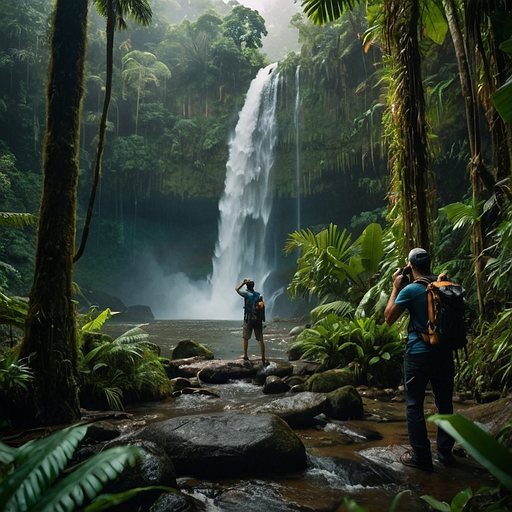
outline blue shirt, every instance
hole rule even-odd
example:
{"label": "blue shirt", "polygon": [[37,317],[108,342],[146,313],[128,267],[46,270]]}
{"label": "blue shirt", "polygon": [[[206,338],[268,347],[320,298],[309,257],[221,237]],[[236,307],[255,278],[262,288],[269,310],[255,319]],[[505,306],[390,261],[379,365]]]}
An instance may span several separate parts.
{"label": "blue shirt", "polygon": [[395,300],[395,304],[401,308],[409,310],[410,318],[408,328],[408,337],[406,345],[406,352],[411,354],[429,352],[429,348],[421,336],[420,332],[427,332],[428,318],[428,300],[425,285],[417,283],[411,283],[401,290]]}

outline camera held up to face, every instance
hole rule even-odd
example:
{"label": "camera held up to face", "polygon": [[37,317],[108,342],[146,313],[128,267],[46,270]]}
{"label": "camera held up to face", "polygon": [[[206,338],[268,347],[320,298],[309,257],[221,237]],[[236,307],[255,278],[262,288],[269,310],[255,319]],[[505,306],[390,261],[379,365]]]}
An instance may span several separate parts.
{"label": "camera held up to face", "polygon": [[412,277],[413,279],[412,273],[412,269],[410,266],[406,266],[402,268],[401,268],[399,272],[399,274],[401,277],[401,281],[402,287],[404,287],[412,282]]}

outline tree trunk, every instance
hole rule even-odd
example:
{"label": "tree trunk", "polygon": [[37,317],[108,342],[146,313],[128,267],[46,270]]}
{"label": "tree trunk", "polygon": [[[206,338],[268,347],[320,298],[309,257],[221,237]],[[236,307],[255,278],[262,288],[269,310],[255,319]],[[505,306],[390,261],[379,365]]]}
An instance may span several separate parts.
{"label": "tree trunk", "polygon": [[117,0],[108,0],[107,5],[107,16],[106,31],[107,37],[106,60],[106,83],[102,114],[99,127],[98,142],[95,157],[94,175],[90,198],[80,245],[73,261],[75,263],[80,259],[83,254],[88,238],[97,190],[101,175],[101,165],[105,141],[105,137],[109,108],[112,92],[113,66],[113,50],[115,27],[115,23],[117,11]]}
{"label": "tree trunk", "polygon": [[403,249],[408,250],[414,247],[422,247],[429,251],[430,247],[431,206],[435,199],[427,195],[428,184],[429,148],[426,126],[424,89],[421,78],[421,61],[418,38],[419,20],[420,14],[418,0],[409,0],[405,2],[396,2],[386,3],[386,27],[385,34],[388,53],[394,61],[396,67],[393,71],[394,92],[392,100],[395,126],[394,131],[397,138],[392,144],[394,173],[399,179],[398,187],[402,206],[403,218],[404,245]]}
{"label": "tree trunk", "polygon": [[[457,11],[457,7],[454,0],[445,0],[445,10],[458,64],[461,87],[465,105],[465,110],[471,156],[469,164],[470,179],[473,195],[473,203],[475,204],[481,199],[482,185],[488,190],[492,192],[494,184],[494,179],[484,164],[481,152],[481,139],[476,84],[472,77],[476,77],[474,55],[467,49],[468,45],[473,48],[473,44],[467,45],[464,40]],[[473,227],[472,240],[472,248],[480,317],[485,317],[485,281],[483,273],[484,263],[482,259],[482,254],[485,247],[481,221],[476,221]]]}
{"label": "tree trunk", "polygon": [[32,401],[23,406],[25,417],[33,423],[44,425],[73,422],[80,418],[77,381],[77,354],[75,314],[72,298],[72,273],[75,244],[76,200],[79,166],[78,162],[81,106],[82,102],[88,4],[88,0],[57,0],[55,5],[51,41],[51,55],[47,85],[47,117],[43,156],[43,188],[39,216],[34,279],[30,295],[25,337],[21,347],[21,357],[29,357],[29,363],[35,377]]}

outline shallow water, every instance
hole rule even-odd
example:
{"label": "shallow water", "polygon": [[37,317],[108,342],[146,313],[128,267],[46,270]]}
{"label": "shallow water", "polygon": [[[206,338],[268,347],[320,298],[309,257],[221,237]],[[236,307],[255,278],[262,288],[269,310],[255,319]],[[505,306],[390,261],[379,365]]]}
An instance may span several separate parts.
{"label": "shallow water", "polygon": [[[400,492],[405,491],[396,510],[412,512],[430,509],[420,497],[425,494],[450,503],[455,494],[469,486],[474,492],[485,485],[494,485],[494,481],[485,470],[470,458],[460,458],[456,468],[446,468],[436,465],[435,472],[431,474],[404,467],[399,461],[399,456],[408,446],[404,404],[395,402],[386,403],[364,398],[365,419],[358,421],[334,421],[320,417],[314,426],[294,430],[305,445],[308,455],[308,468],[300,473],[269,477],[265,475],[246,479],[198,480],[194,478],[179,478],[180,488],[201,501],[209,512],[275,512],[292,511],[315,512],[340,512],[346,509],[342,502],[346,496],[366,505],[371,512],[387,512],[395,496]],[[185,395],[159,403],[141,404],[128,410],[137,422],[146,423],[189,414],[207,414],[224,411],[240,411],[274,400],[276,396],[263,395],[259,386],[241,381],[209,387],[219,398],[202,395]],[[163,356],[169,357],[177,343],[183,339],[193,339],[207,345],[214,353],[216,358],[233,359],[241,354],[241,322],[225,321],[173,321],[156,321],[144,327],[152,341],[161,346]],[[267,323],[265,334],[268,359],[285,359],[286,350],[291,340],[287,334],[296,325],[292,322]],[[103,331],[115,336],[132,327],[127,325],[111,325]],[[252,358],[259,359],[258,345],[252,339],[250,345]],[[434,400],[429,396],[426,406],[427,415],[435,412]],[[435,425],[429,424],[431,439],[435,440]],[[461,410],[474,404],[455,404],[456,410]]]}

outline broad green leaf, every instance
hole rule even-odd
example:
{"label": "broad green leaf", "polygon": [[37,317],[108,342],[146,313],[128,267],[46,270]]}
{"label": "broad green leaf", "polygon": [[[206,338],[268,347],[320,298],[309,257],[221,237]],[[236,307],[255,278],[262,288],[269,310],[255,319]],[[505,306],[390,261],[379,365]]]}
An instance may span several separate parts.
{"label": "broad green leaf", "polygon": [[449,504],[445,502],[442,502],[430,496],[426,495],[420,497],[422,499],[428,503],[433,509],[442,512],[451,512],[451,508]]}
{"label": "broad green leaf", "polygon": [[360,257],[362,265],[367,272],[372,275],[376,272],[378,268],[384,253],[382,237],[382,227],[377,223],[372,223],[366,227],[358,241],[354,243],[355,246],[358,242],[361,247]]}
{"label": "broad green leaf", "polygon": [[446,20],[445,13],[439,7],[436,2],[428,2],[428,7],[425,8],[422,13],[422,22],[426,29],[426,35],[437,44],[441,45],[444,41],[448,30],[448,24]]}
{"label": "broad green leaf", "polygon": [[458,414],[450,415],[434,415],[428,418],[452,436],[458,442],[481,464],[485,467],[505,486],[512,491],[512,454],[505,446],[501,444],[474,423]]}
{"label": "broad green leaf", "polygon": [[507,79],[507,81],[503,85],[496,90],[492,97],[495,106],[498,112],[502,118],[504,122],[508,122],[512,121],[512,76]]}

